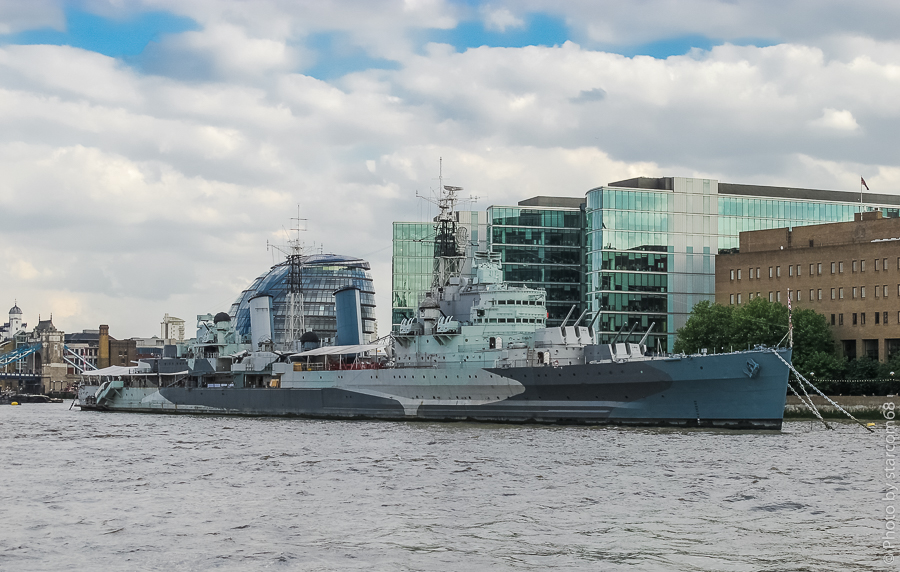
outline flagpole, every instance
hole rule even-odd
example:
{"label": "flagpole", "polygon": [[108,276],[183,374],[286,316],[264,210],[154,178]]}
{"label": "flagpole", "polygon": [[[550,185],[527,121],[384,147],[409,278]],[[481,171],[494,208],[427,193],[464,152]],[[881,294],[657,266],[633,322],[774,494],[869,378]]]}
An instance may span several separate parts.
{"label": "flagpole", "polygon": [[787,303],[789,314],[789,322],[788,326],[789,330],[789,347],[793,349],[793,335],[792,314],[791,291],[789,287],[787,290]]}

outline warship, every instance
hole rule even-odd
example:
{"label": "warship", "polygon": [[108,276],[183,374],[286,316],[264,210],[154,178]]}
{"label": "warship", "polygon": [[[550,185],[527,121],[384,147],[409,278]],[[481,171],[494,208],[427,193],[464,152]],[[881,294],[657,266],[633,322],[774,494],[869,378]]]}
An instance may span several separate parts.
{"label": "warship", "polygon": [[791,352],[790,348],[764,348],[720,354],[677,355],[653,353],[646,343],[650,330],[635,344],[623,330],[609,343],[599,343],[594,320],[584,323],[585,311],[570,326],[568,316],[560,326],[548,326],[545,291],[504,282],[499,254],[468,249],[464,254],[454,238],[451,200],[438,215],[434,280],[431,289],[421,296],[417,315],[404,320],[390,336],[368,343],[361,334],[358,291],[347,287],[335,293],[339,329],[335,345],[322,345],[314,332],[306,332],[291,345],[276,350],[272,341],[271,297],[263,296],[251,300],[251,344],[241,343],[228,313],[198,315],[198,334],[173,357],[144,360],[135,367],[114,367],[85,373],[87,381],[79,389],[77,404],[83,409],[158,413],[291,416],[316,418],[690,426],[750,429],[781,429],[785,405]]}

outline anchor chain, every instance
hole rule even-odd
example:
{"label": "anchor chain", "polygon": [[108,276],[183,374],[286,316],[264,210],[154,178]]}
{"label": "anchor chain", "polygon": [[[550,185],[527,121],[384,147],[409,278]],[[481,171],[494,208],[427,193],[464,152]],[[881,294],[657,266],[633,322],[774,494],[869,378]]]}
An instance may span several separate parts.
{"label": "anchor chain", "polygon": [[[872,429],[861,422],[835,402],[823,393],[803,376],[788,362],[778,354],[776,350],[772,349],[773,354],[793,371],[801,382],[801,388],[803,388],[802,382],[806,383],[815,391],[827,401],[858,424],[871,433],[875,433]],[[806,393],[805,388],[803,393]]]}

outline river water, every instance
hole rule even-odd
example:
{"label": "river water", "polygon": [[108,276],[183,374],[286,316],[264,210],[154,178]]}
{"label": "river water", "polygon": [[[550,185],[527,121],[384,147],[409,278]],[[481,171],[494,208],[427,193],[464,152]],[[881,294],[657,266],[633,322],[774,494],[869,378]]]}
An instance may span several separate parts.
{"label": "river water", "polygon": [[837,424],[834,432],[808,421],[787,422],[782,432],[762,432],[409,422],[362,422],[81,412],[64,404],[0,406],[0,571],[250,570],[527,570],[850,571],[895,568],[882,544],[887,506],[895,503],[885,499],[885,425],[871,435],[855,424]]}

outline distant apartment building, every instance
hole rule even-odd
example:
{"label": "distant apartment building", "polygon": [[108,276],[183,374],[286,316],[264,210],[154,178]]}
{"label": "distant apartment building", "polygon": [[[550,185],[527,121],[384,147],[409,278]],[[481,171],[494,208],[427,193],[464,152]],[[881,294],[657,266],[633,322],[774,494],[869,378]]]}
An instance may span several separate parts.
{"label": "distant apartment building", "polygon": [[715,279],[717,304],[741,305],[759,296],[785,305],[790,297],[793,307],[810,309],[824,315],[833,328],[834,337],[842,354],[849,359],[864,355],[884,362],[900,350],[900,218],[884,218],[881,210],[855,214],[855,221],[746,232],[740,233],[739,253],[719,254]]}
{"label": "distant apartment building", "polygon": [[166,313],[161,324],[161,331],[160,338],[167,344],[175,344],[184,342],[185,328],[185,320],[172,316]]}

